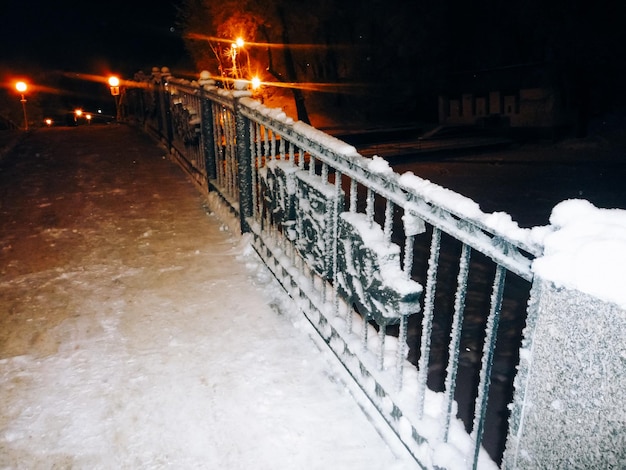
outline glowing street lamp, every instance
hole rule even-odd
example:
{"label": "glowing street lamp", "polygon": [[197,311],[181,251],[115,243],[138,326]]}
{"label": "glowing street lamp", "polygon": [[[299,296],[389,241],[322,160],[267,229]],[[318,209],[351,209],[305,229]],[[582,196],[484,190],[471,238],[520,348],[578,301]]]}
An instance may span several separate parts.
{"label": "glowing street lamp", "polygon": [[120,105],[119,101],[120,89],[119,84],[120,86],[120,79],[116,76],[109,76],[108,82],[110,87],[111,95],[114,97],[116,109],[116,120],[119,121],[120,119]]}
{"label": "glowing street lamp", "polygon": [[120,82],[118,77],[114,76],[110,76],[108,80],[109,85],[111,90],[111,95],[115,96],[119,95],[119,86]]}
{"label": "glowing street lamp", "polygon": [[250,69],[250,58],[248,52],[244,47],[246,43],[242,37],[238,37],[231,43],[231,47],[228,56],[230,57],[232,64],[232,72],[233,78],[237,79],[242,78],[245,74],[244,69],[238,63],[237,56],[244,52],[246,53],[248,66],[248,72]]}
{"label": "glowing street lamp", "polygon": [[257,90],[259,89],[261,85],[261,81],[260,78],[255,76],[256,77],[253,77],[251,81],[251,85],[253,90]]}
{"label": "glowing street lamp", "polygon": [[22,81],[18,81],[15,85],[16,89],[21,95],[21,100],[23,110],[24,118],[24,129],[28,131],[28,122],[26,108],[26,101],[27,101],[24,96],[24,94],[27,90],[28,87],[26,83]]}

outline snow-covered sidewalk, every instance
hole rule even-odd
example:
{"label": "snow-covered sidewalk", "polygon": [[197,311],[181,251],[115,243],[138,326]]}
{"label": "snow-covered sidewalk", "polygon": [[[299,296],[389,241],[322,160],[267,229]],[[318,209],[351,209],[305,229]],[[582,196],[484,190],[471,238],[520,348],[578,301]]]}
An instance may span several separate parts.
{"label": "snow-covered sidewalk", "polygon": [[328,354],[319,350],[297,312],[280,312],[272,303],[282,303],[281,295],[242,237],[228,229],[216,215],[207,210],[205,200],[158,146],[125,126],[42,129],[25,139],[0,165],[0,468],[95,468],[320,469],[408,469],[416,466],[400,449],[382,439],[383,428],[367,418],[347,388],[341,371]]}

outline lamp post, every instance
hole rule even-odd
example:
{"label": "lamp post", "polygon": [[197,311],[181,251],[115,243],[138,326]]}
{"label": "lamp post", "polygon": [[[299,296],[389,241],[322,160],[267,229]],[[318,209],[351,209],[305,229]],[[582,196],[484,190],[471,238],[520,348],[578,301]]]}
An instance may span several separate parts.
{"label": "lamp post", "polygon": [[27,90],[27,84],[22,81],[18,81],[15,86],[17,91],[21,94],[21,100],[23,110],[24,120],[24,130],[28,130],[28,122],[26,108],[26,101],[24,94]]}
{"label": "lamp post", "polygon": [[119,78],[115,76],[109,76],[108,82],[110,87],[111,95],[114,97],[116,109],[116,121],[120,121],[121,116],[120,115],[120,105],[119,101],[120,89],[119,85],[120,83]]}

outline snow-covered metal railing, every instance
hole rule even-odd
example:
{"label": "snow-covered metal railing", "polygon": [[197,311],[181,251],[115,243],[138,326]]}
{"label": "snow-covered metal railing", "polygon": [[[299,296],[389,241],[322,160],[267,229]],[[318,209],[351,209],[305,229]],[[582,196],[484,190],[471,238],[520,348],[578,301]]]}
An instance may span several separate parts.
{"label": "snow-covered metal railing", "polygon": [[[475,202],[410,173],[399,175],[382,158],[363,158],[353,147],[310,126],[287,117],[280,109],[271,109],[252,99],[248,92],[219,90],[205,73],[198,83],[167,77],[161,83],[169,108],[162,113],[179,117],[162,129],[172,129],[168,141],[187,169],[223,197],[240,218],[242,230],[252,234],[256,251],[420,464],[428,468],[494,468],[498,467],[482,447],[496,350],[500,345],[498,335],[508,277],[516,277],[527,291],[532,280],[531,261],[542,252],[529,231],[519,228],[505,213],[484,214]],[[476,307],[482,327],[472,338],[473,350],[462,337],[468,320],[468,284],[485,282],[487,269],[493,272],[485,305]],[[474,354],[479,383],[469,393],[474,399],[464,425],[457,416],[459,395],[467,391],[467,379],[459,388],[459,371],[467,351]],[[445,381],[433,390],[427,385],[434,369],[445,366]],[[450,293],[444,301],[443,275],[458,269],[457,278],[448,285]],[[196,139],[189,149],[183,137],[192,123]],[[406,359],[411,348],[417,368]],[[514,370],[516,358],[514,354],[509,367]],[[517,352],[519,341],[508,348]],[[420,330],[409,338],[410,330]]]}

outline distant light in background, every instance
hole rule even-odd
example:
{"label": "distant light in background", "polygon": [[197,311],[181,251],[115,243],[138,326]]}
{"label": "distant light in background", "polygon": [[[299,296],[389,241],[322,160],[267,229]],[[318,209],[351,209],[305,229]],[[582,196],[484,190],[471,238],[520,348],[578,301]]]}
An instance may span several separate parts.
{"label": "distant light in background", "polygon": [[261,85],[261,81],[260,78],[255,76],[255,77],[252,78],[251,82],[252,88],[253,90],[257,90],[259,89]]}
{"label": "distant light in background", "polygon": [[47,118],[43,121],[45,122],[46,126],[51,127],[53,123],[53,120],[49,118]]}

